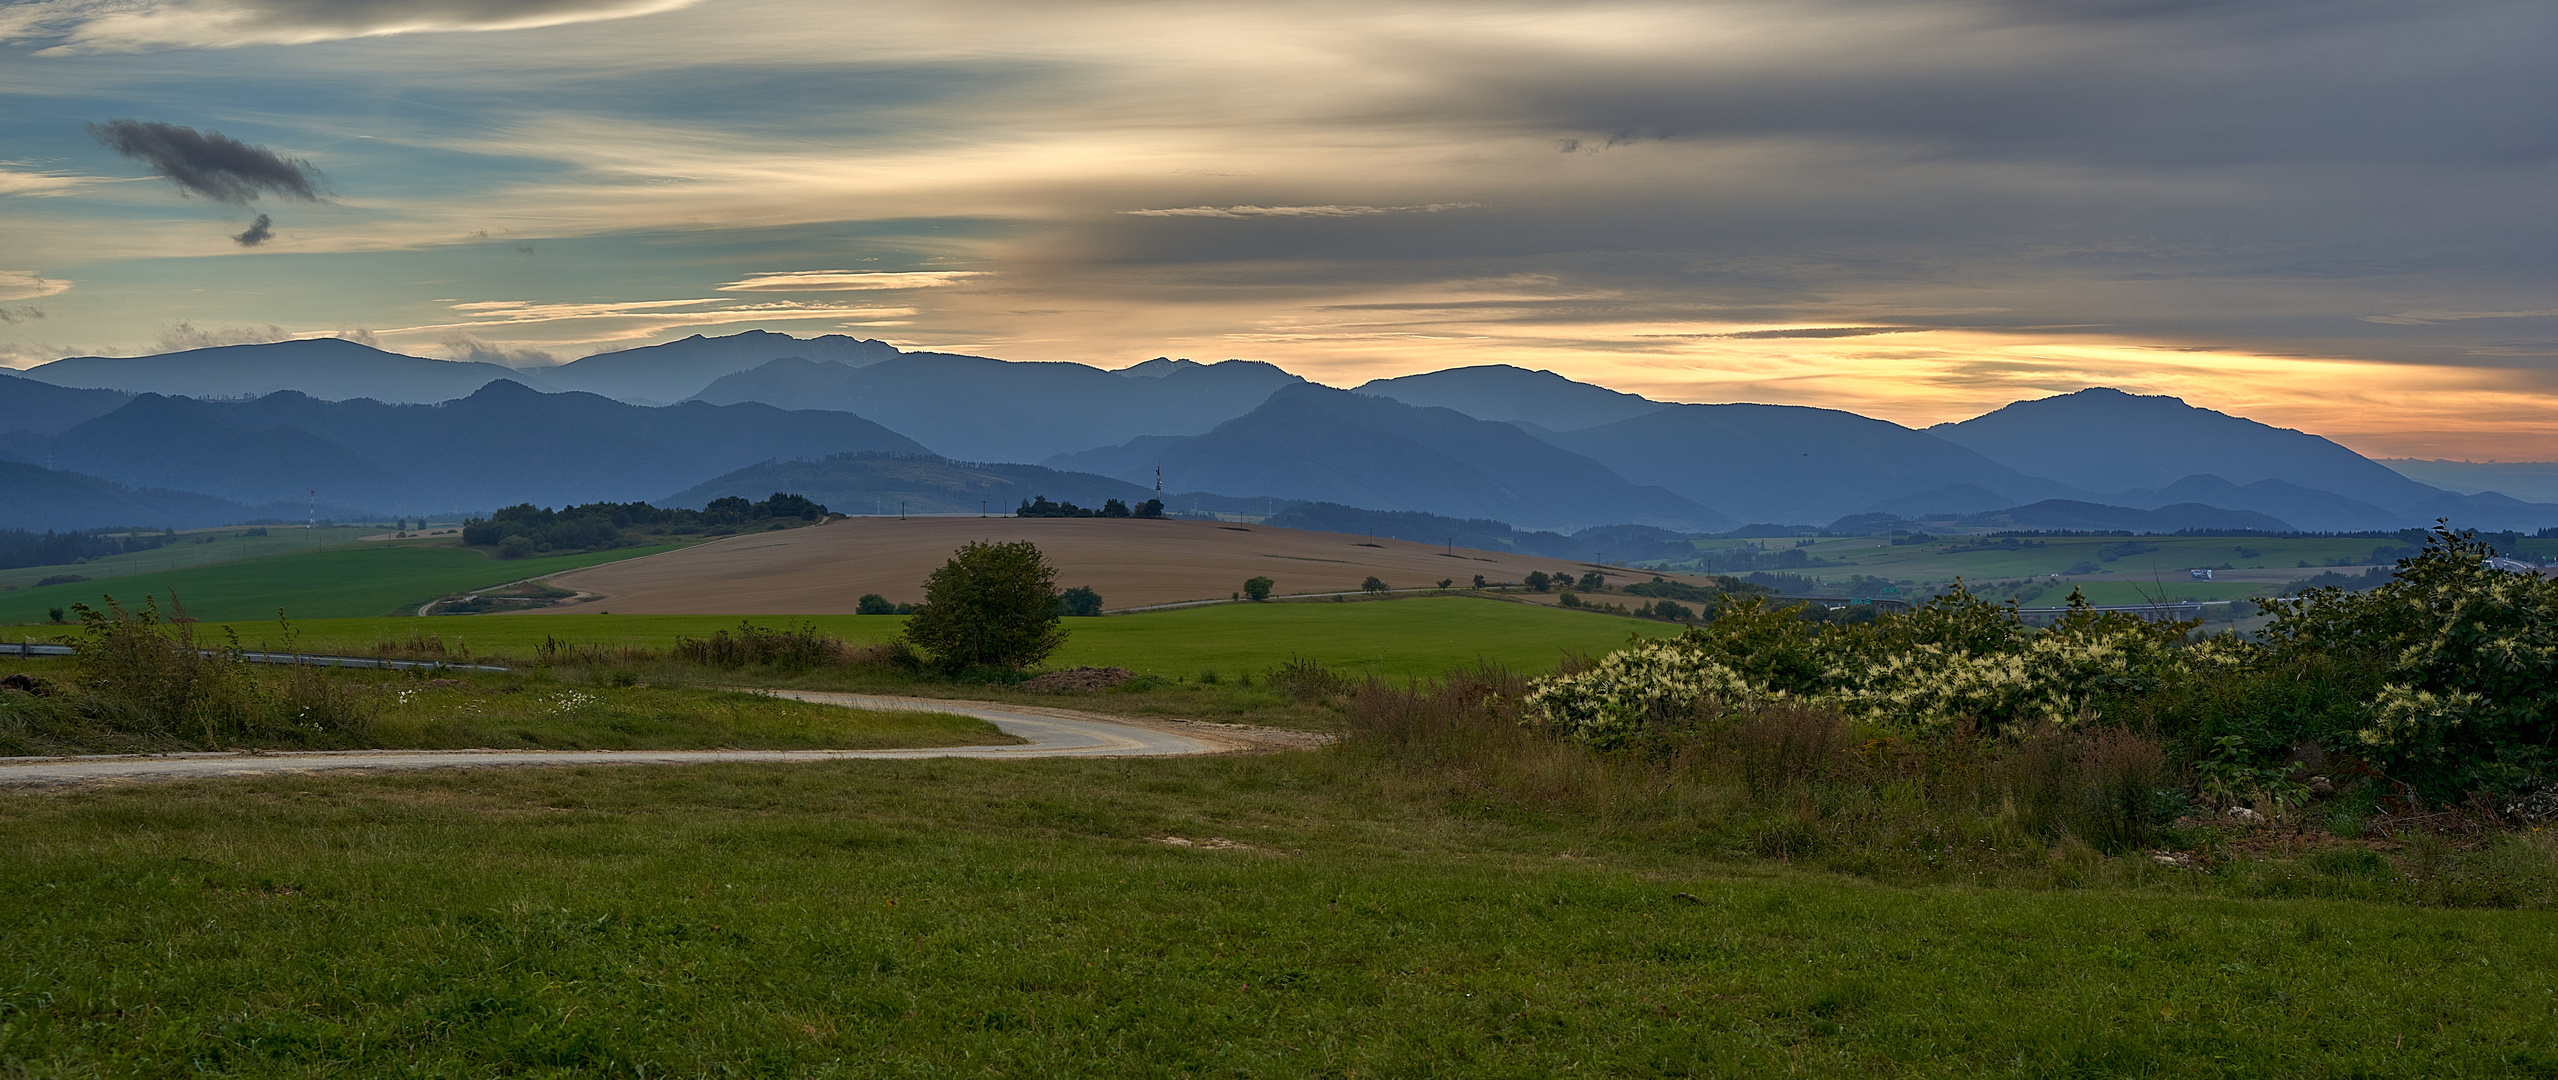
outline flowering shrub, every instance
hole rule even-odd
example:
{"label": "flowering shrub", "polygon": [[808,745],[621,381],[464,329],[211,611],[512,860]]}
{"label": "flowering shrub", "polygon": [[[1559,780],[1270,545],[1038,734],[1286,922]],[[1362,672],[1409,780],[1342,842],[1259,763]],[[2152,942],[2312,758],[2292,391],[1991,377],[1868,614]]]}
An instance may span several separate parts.
{"label": "flowering shrub", "polygon": [[2481,786],[2506,787],[2558,763],[2558,581],[2486,565],[2492,550],[2468,533],[2455,533],[2446,525],[2437,528],[2421,552],[2400,562],[2396,580],[2362,593],[2333,588],[2310,589],[2295,599],[2268,602],[2277,616],[2266,632],[2273,655],[2284,659],[2335,658],[2370,677],[2361,724],[2351,733],[2357,748],[2392,776],[2438,795]]}
{"label": "flowering shrub", "polygon": [[1536,681],[1525,699],[1529,714],[1560,736],[1602,748],[1618,748],[1649,732],[1681,726],[1701,714],[1732,706],[1745,706],[1775,694],[1707,655],[1684,637],[1680,639],[1645,641],[1606,656],[1588,670]]}
{"label": "flowering shrub", "polygon": [[1974,726],[1991,730],[2073,725],[2092,716],[2109,700],[2144,694],[2200,667],[2218,670],[2250,662],[2249,646],[2228,642],[2181,648],[2187,624],[2152,624],[2127,615],[2095,613],[2074,593],[2070,615],[2041,633],[2026,627],[2012,607],[1985,602],[1958,589],[1909,613],[1862,624],[1824,626],[1752,598],[1726,603],[1714,622],[1667,640],[1637,642],[1582,672],[1540,680],[1527,700],[1532,716],[1560,735],[1599,747],[1620,746],[1647,732],[1716,720],[1779,698],[1829,705],[1875,726],[1921,731]]}

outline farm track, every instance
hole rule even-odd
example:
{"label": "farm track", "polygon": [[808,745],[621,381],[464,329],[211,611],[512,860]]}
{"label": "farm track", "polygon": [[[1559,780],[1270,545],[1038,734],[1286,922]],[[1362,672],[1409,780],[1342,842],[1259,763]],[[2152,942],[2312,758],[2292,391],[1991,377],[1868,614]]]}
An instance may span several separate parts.
{"label": "farm track", "polygon": [[1191,721],[1136,721],[1062,709],[994,703],[804,691],[759,691],[791,699],[862,709],[944,712],[982,719],[1025,741],[1011,745],[866,750],[702,751],[376,750],[293,752],[237,752],[0,759],[0,787],[69,785],[357,770],[380,772],[501,767],[815,762],[846,759],[1140,757],[1262,752],[1321,744],[1326,738],[1301,732]]}

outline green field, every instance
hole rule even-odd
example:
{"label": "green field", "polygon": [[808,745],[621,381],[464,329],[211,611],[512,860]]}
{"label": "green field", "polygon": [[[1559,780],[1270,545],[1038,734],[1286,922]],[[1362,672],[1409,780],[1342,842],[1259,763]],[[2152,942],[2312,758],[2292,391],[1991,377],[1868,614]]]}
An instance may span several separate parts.
{"label": "green field", "polygon": [[2506,1077],[2558,1072],[2558,933],[2546,911],[2451,910],[2332,898],[2375,887],[2362,864],[2204,875],[2126,859],[2118,879],[1982,888],[1959,852],[1938,880],[1870,881],[1531,811],[1489,792],[1400,783],[1337,751],[1272,757],[536,769],[380,777],[286,776],[12,796],[0,836],[0,1071],[21,1076],[1553,1077],[1816,1076]]}
{"label": "green field", "polygon": [[295,619],[376,616],[406,612],[440,596],[601,563],[627,559],[673,549],[669,546],[641,547],[500,562],[479,550],[438,543],[391,542],[253,559],[96,581],[0,592],[0,623],[44,623],[50,608],[66,608],[75,601],[98,606],[108,594],[129,607],[140,607],[145,596],[157,597],[165,607],[174,591],[193,616],[207,620],[272,620],[280,607]]}
{"label": "green field", "polygon": [[[1044,667],[1120,666],[1145,674],[1188,678],[1210,669],[1231,677],[1305,657],[1341,672],[1398,679],[1436,675],[1450,668],[1485,661],[1524,671],[1550,671],[1566,653],[1602,654],[1622,645],[1630,634],[1663,635],[1680,630],[1673,624],[1471,597],[1426,597],[1336,604],[1242,604],[1065,620],[1071,637]],[[526,658],[547,638],[569,643],[665,649],[679,636],[700,637],[739,625],[740,616],[533,614],[517,615],[295,620],[301,650],[370,655],[383,643],[406,644],[415,635],[433,635],[448,652]],[[805,624],[853,643],[888,641],[900,632],[903,616],[753,616],[756,624],[771,627]],[[281,644],[272,619],[230,625],[248,645]],[[199,630],[219,637],[227,627],[213,624]]]}
{"label": "green field", "polygon": [[326,526],[315,529],[281,525],[262,527],[267,535],[251,536],[246,526],[179,532],[160,548],[77,563],[0,569],[0,588],[28,586],[49,576],[73,573],[96,580],[273,556],[305,553],[357,543],[361,537],[383,534],[391,530],[375,525]]}

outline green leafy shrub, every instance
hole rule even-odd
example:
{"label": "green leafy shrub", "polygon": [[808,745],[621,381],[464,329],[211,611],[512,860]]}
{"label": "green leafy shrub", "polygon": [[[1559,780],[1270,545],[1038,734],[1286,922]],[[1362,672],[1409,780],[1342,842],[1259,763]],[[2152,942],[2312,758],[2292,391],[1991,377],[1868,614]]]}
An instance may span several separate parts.
{"label": "green leafy shrub", "polygon": [[723,668],[768,667],[783,671],[803,671],[844,660],[845,647],[839,639],[819,633],[814,627],[801,625],[777,629],[742,622],[735,633],[716,631],[707,639],[677,638],[672,651],[678,660]]}
{"label": "green leafy shrub", "polygon": [[999,543],[979,541],[965,545],[927,579],[925,603],[915,608],[901,638],[948,672],[974,668],[1016,671],[1049,655],[1064,642],[1067,633],[1059,626],[1057,574],[1035,545],[1025,541]]}
{"label": "green leafy shrub", "polygon": [[2432,532],[2421,551],[2399,562],[2396,579],[2362,592],[2313,587],[2294,598],[2265,602],[2276,616],[2265,632],[2271,662],[2290,665],[2333,664],[2361,673],[2365,696],[2349,744],[2387,775],[2437,800],[2477,788],[2502,789],[2558,767],[2558,580],[2487,566],[2493,550],[2470,533],[2454,532],[2446,523]]}

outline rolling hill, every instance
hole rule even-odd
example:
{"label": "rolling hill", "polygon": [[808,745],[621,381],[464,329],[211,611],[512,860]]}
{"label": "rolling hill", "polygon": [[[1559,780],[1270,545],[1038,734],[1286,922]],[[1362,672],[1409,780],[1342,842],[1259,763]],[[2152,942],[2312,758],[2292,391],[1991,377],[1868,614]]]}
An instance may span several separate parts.
{"label": "rolling hill", "polygon": [[1578,381],[1545,370],[1530,370],[1507,365],[1484,365],[1371,381],[1353,389],[1357,393],[1388,397],[1412,405],[1449,408],[1480,419],[1533,424],[1550,431],[1570,431],[1628,419],[1670,407],[1664,403]]}
{"label": "rolling hill", "polygon": [[[879,341],[832,335],[803,339],[780,333],[752,330],[716,338],[695,335],[664,344],[598,354],[533,372],[544,383],[561,389],[594,393],[635,404],[660,405],[691,399],[719,378],[788,357],[857,368],[901,355],[898,349]],[[807,407],[782,400],[766,402],[791,408]]]}
{"label": "rolling hill", "polygon": [[640,407],[584,393],[546,394],[502,380],[459,400],[436,405],[392,405],[369,401],[328,402],[290,391],[234,403],[145,395],[56,436],[19,435],[0,438],[0,457],[26,461],[57,460],[61,466],[127,484],[202,492],[248,503],[300,499],[314,489],[326,500],[403,512],[487,509],[523,501],[551,504],[649,499],[759,461],[870,450],[921,454],[922,446],[855,415],[835,412],[784,410],[761,404]]}
{"label": "rolling hill", "polygon": [[2085,495],[2067,486],[2029,476],[1927,434],[1847,412],[1793,405],[1672,405],[1631,418],[1576,431],[1545,433],[1547,441],[1601,462],[1635,483],[1657,485],[1747,522],[1824,523],[1914,495],[1968,488],[1993,492],[1999,505]]}
{"label": "rolling hill", "polygon": [[2121,530],[2162,533],[2184,530],[2247,530],[2277,532],[2293,531],[2292,524],[2257,512],[2228,510],[2196,503],[2172,504],[2149,509],[2104,505],[2071,500],[2056,499],[1972,515],[1962,519],[1962,524],[2007,529],[2087,531]]}
{"label": "rolling hill", "polygon": [[0,528],[63,531],[121,525],[188,528],[231,523],[258,517],[278,516],[276,507],[253,509],[215,496],[160,489],[135,489],[100,478],[16,462],[0,461]]}
{"label": "rolling hill", "polygon": [[57,433],[119,407],[134,396],[123,391],[69,388],[25,377],[14,371],[0,371],[0,432],[20,432]]}
{"label": "rolling hill", "polygon": [[711,403],[764,402],[795,408],[838,409],[872,417],[941,454],[956,460],[1042,462],[1053,455],[1118,444],[1143,435],[1196,435],[1253,409],[1278,389],[1305,381],[1270,364],[1237,360],[1211,364],[1161,360],[1114,372],[1074,363],[1022,363],[953,354],[910,353],[857,368],[838,363],[786,358],[722,378],[702,390],[697,399]]}
{"label": "rolling hill", "polygon": [[429,404],[465,397],[492,381],[510,380],[547,390],[541,378],[490,363],[440,360],[403,355],[335,337],[207,348],[152,356],[64,358],[26,370],[24,377],[61,386],[200,398],[254,397],[289,391],[328,401],[364,399],[397,404]]}
{"label": "rolling hill", "polygon": [[1450,409],[1421,407],[1306,383],[1281,389],[1259,407],[1198,436],[1136,439],[1120,446],[1051,458],[1050,467],[1099,473],[1135,482],[1161,468],[1169,485],[1207,490],[1264,493],[1282,498],[1505,521],[1528,529],[1632,523],[1691,529],[1727,528],[1732,522],[1721,513],[1661,488],[1640,486],[1592,459],[1541,441],[1512,425],[1478,419]]}
{"label": "rolling hill", "polygon": [[2188,405],[2175,397],[2135,395],[2107,388],[2093,388],[2070,394],[2012,404],[1970,420],[1931,427],[1927,432],[2021,472],[2101,493],[2164,488],[2190,476],[2210,475],[2241,486],[2269,479],[2323,492],[2352,494],[2351,499],[2403,512],[2441,492],[2409,479],[2324,438]]}
{"label": "rolling hill", "polygon": [[870,452],[834,455],[816,460],[768,461],[745,467],[667,497],[660,505],[700,507],[712,499],[733,495],[759,499],[776,491],[804,495],[840,513],[861,514],[906,512],[915,514],[1012,513],[1020,503],[1041,496],[1095,508],[1112,498],[1134,505],[1154,496],[1150,488],[1104,476],[1014,464],[970,465],[934,457]]}

